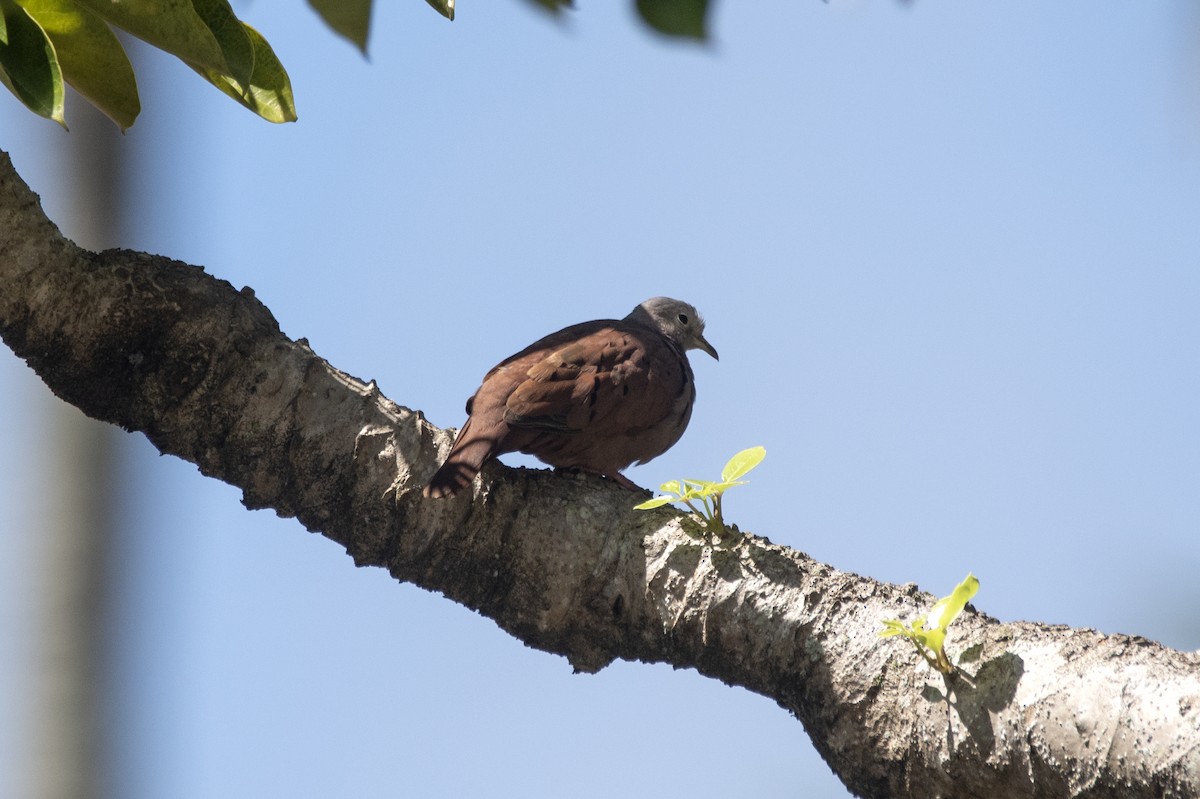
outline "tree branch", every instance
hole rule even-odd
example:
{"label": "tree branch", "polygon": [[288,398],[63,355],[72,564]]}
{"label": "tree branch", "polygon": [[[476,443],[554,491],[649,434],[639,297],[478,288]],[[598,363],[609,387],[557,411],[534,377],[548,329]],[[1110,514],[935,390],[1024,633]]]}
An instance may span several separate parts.
{"label": "tree branch", "polygon": [[161,450],[197,464],[203,473],[241,488],[248,508],[271,508],[342,544],[358,565],[372,565],[473,608],[528,645],[565,656],[580,671],[596,671],[617,658],[673,664],[770,696],[802,721],[821,754],[852,791],[870,797],[1192,797],[1200,795],[1200,658],[1143,639],[1028,623],[1003,624],[968,608],[952,631],[962,670],[948,679],[930,670],[903,641],[877,639],[881,618],[919,616],[934,600],[914,587],[889,585],[833,569],[792,550],[737,531],[716,543],[697,531],[695,521],[672,509],[634,513],[630,493],[598,479],[489,465],[470,491],[452,500],[424,500],[419,490],[448,448],[452,436],[319,358],[303,341],[291,341],[249,289],[238,290],[191,265],[130,251],[86,252],[63,238],[0,152],[0,336],[59,396],[94,417],[143,433]]}

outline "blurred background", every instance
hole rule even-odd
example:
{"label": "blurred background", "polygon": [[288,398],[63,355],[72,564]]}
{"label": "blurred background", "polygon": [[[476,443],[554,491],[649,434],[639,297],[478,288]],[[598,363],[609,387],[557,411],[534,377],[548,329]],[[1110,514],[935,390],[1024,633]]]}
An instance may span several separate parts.
{"label": "blurred background", "polygon": [[[268,38],[294,80],[299,123],[275,127],[242,110],[167,54],[133,46],[144,112],[124,137],[71,97],[67,133],[0,96],[0,143],[67,235],[90,247],[120,246],[170,255],[258,293],[291,337],[307,337],[318,354],[443,426],[462,424],[464,402],[489,366],[543,334],[582,320],[623,315],[649,295],[678,295],[701,308],[722,361],[693,357],[700,397],[687,436],[668,454],[628,474],[642,485],[715,474],[734,451],[762,443],[768,458],[725,503],[728,519],[838,568],[945,594],[971,570],[983,581],[974,605],[992,615],[1142,635],[1180,649],[1200,648],[1200,9],[1190,1],[927,4],[804,1],[716,4],[708,46],[667,41],[640,26],[629,3],[583,2],[556,21],[527,3],[461,2],[454,24],[415,1],[378,4],[367,61],[300,4],[241,4],[239,14]],[[243,510],[238,491],[60,403],[9,350],[0,347],[0,797],[847,796],[794,720],[767,699],[665,666],[618,663],[593,676],[573,675],[565,659],[529,650],[469,610],[351,563],[338,546],[270,513]]]}

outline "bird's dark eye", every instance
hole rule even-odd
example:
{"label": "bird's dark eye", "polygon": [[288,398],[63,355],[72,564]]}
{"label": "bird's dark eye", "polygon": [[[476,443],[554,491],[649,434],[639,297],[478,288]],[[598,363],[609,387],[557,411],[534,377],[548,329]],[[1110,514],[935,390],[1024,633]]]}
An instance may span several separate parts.
{"label": "bird's dark eye", "polygon": [[689,318],[687,314],[681,313],[678,315],[678,319],[685,327],[689,322]]}

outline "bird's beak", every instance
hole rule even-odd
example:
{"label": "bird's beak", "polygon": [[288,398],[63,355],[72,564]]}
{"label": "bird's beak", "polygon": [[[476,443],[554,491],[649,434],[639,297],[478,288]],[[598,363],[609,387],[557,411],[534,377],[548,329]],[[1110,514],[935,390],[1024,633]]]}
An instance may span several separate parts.
{"label": "bird's beak", "polygon": [[702,350],[719,362],[719,356],[717,350],[701,335],[695,337],[696,347]]}

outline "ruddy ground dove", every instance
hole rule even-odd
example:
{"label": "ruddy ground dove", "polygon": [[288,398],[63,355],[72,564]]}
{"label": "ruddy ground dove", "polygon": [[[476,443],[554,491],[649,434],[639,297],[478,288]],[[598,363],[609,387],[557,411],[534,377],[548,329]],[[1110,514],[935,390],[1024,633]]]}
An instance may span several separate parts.
{"label": "ruddy ground dove", "polygon": [[538,341],[492,368],[465,407],[469,417],[446,460],[423,491],[426,497],[449,497],[467,486],[487,460],[508,452],[525,452],[552,466],[603,475],[628,488],[639,488],[619,472],[636,462],[645,463],[666,451],[680,438],[689,421],[695,396],[694,377],[685,352],[697,348],[718,359],[718,353],[703,336],[704,322],[692,305],[675,299],[656,297],[642,303],[622,320],[599,320],[573,325]]}

